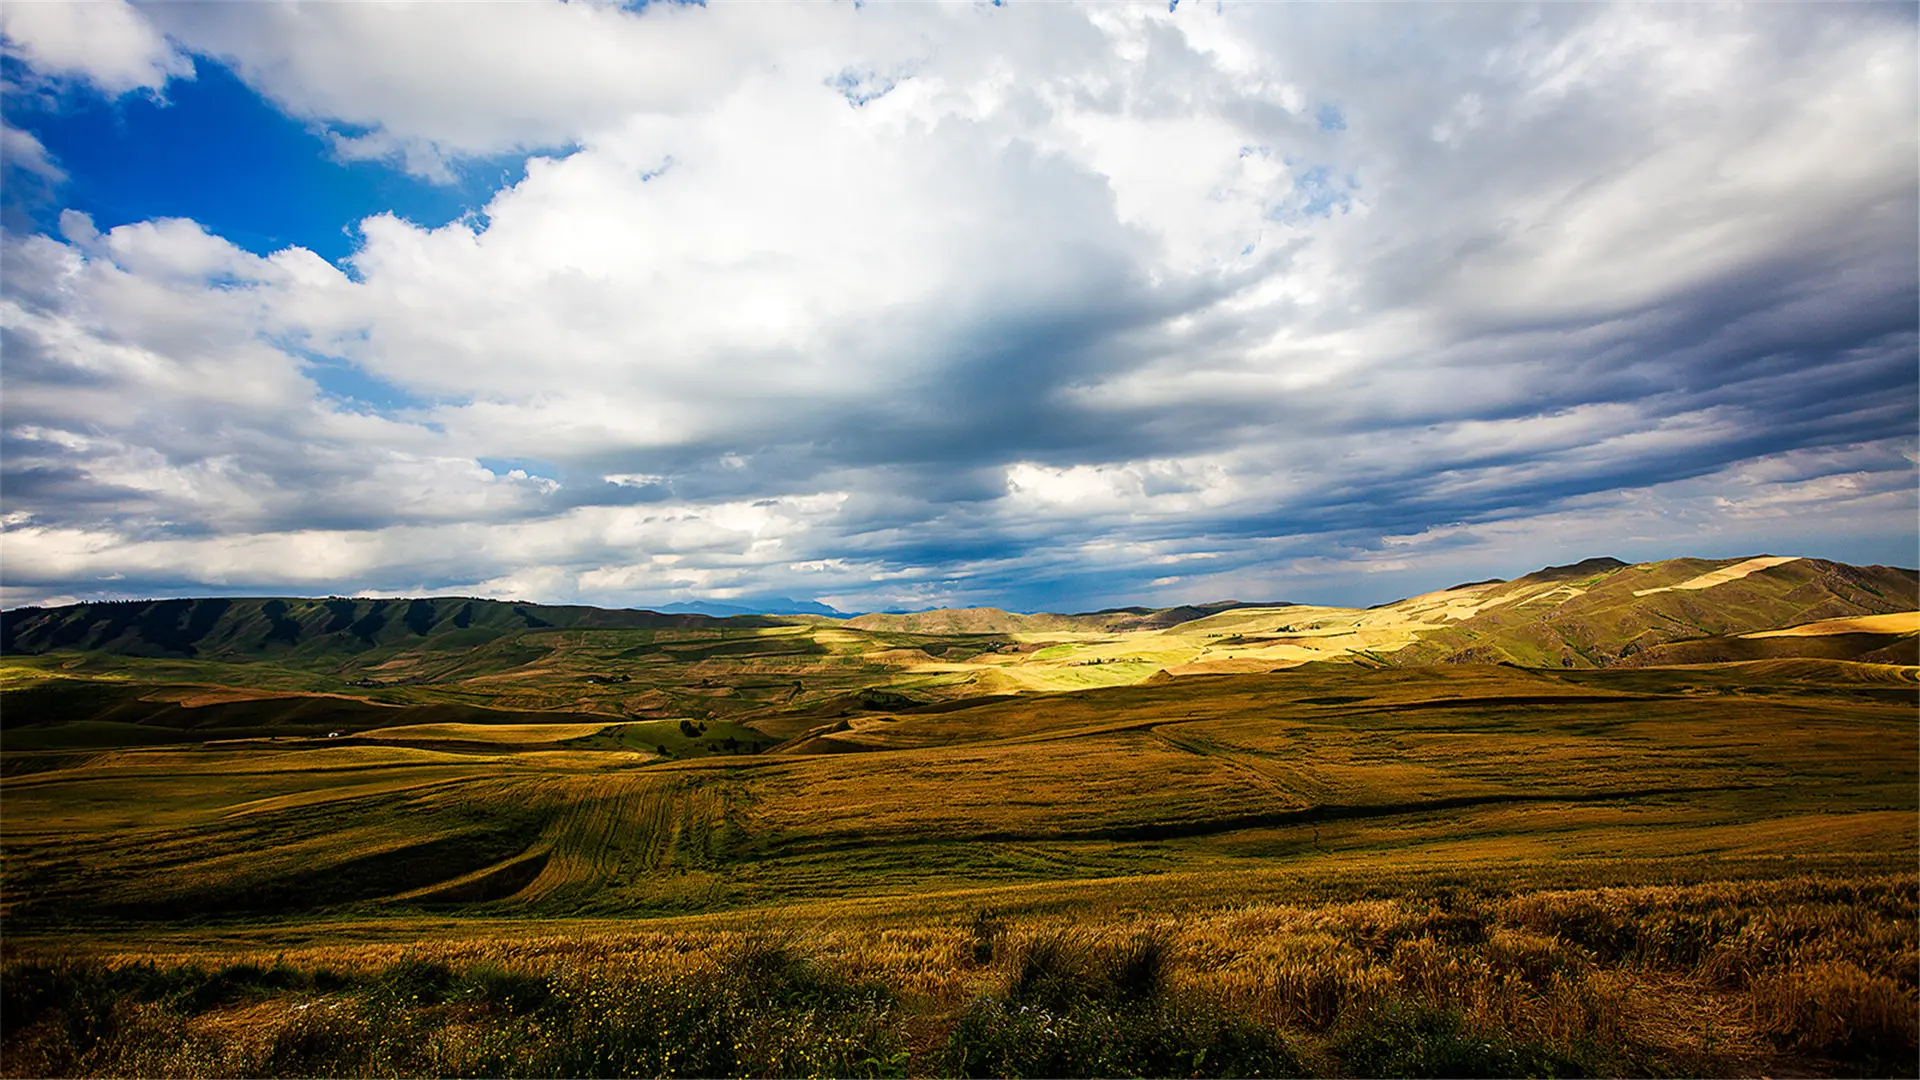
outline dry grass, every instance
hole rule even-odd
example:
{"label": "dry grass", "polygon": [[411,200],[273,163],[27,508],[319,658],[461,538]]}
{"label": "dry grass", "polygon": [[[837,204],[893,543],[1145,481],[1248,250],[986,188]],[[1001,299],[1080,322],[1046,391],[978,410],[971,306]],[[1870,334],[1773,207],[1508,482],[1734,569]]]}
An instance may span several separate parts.
{"label": "dry grass", "polygon": [[557,744],[566,740],[586,737],[606,730],[610,725],[601,723],[571,724],[492,724],[443,723],[394,726],[361,732],[359,737],[373,740],[409,743],[440,742],[463,744]]}
{"label": "dry grass", "polygon": [[1756,632],[1740,635],[1747,638],[1763,638],[1789,636],[1815,636],[1851,633],[1898,634],[1920,632],[1920,610],[1848,618],[1823,620],[1782,629]]}
{"label": "dry grass", "polygon": [[1633,595],[1642,596],[1677,590],[1698,591],[1735,581],[1757,572],[1797,561],[1797,557],[1757,557],[1696,576],[1672,585],[1633,591]]}
{"label": "dry grass", "polygon": [[[1036,1009],[1059,1020],[1050,1031],[1099,1030],[1144,1055],[1167,1039],[1268,1046],[1257,1067],[1353,1075],[1465,1068],[1484,1073],[1746,1074],[1777,1071],[1912,1074],[1916,1055],[1916,884],[1912,876],[1851,874],[1594,889],[1509,888],[1500,882],[1409,880],[1400,896],[1234,904],[1225,879],[1198,915],[1139,902],[1073,904],[1064,912],[1002,908],[865,916],[829,907],[661,922],[649,928],[526,926],[517,933],[386,944],[308,946],[271,955],[202,944],[186,955],[151,949],[105,950],[74,966],[42,946],[10,955],[7,1074],[294,1075],[344,1066],[405,1075],[520,1075],[579,1060],[591,1047],[555,1045],[554,1039],[626,1040],[632,1058],[602,1060],[606,1072],[679,1074],[712,1065],[720,1027],[664,1025],[643,1045],[602,1020],[691,1003],[726,1016],[727,1071],[746,1075],[936,1073],[971,1069],[960,1042],[980,1053],[1043,1054],[1048,1036],[1026,1024]],[[45,991],[66,962],[75,989]],[[394,996],[406,978],[438,983]],[[227,989],[203,986],[225,970]]]}
{"label": "dry grass", "polygon": [[867,1074],[967,1072],[1492,1074],[1914,1072],[1916,780],[1910,683],[1803,664],[1765,669],[1552,673],[1485,667],[1220,677],[928,709],[867,707],[835,734],[855,753],[652,761],[628,750],[444,750],[263,742],[74,754],[0,784],[8,995],[0,1067],[11,1074]]}
{"label": "dry grass", "polygon": [[1492,867],[1568,859],[1900,855],[1915,851],[1916,755],[1888,750],[1913,741],[1910,706],[1844,685],[1783,684],[1776,692],[1708,672],[1593,674],[1577,680],[1498,668],[1455,669],[1215,678],[1076,694],[999,700],[957,710],[859,716],[841,735],[869,752],[655,762],[629,751],[466,750],[272,743],[103,752],[4,782],[6,909],[19,933],[46,919],[178,904],[224,890],[243,905],[246,891],[445,837],[506,832],[522,841],[485,864],[457,858],[444,878],[407,878],[390,896],[549,854],[544,870],[509,894],[488,893],[469,914],[648,914],[1063,880],[1380,865]]}

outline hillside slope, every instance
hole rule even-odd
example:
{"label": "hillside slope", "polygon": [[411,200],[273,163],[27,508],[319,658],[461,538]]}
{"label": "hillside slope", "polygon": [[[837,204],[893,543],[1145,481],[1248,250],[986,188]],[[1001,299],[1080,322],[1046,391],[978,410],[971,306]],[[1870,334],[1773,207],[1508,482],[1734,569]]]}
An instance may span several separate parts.
{"label": "hillside slope", "polygon": [[928,634],[1009,634],[1058,632],[1113,633],[1166,629],[1236,609],[1291,607],[1286,603],[1255,604],[1239,601],[1220,601],[1158,609],[1131,607],[1076,614],[1010,612],[996,608],[939,609],[900,614],[876,613],[850,618],[845,625],[860,630]]}
{"label": "hillside slope", "polygon": [[[1920,577],[1912,570],[1786,556],[1720,560],[1678,559],[1633,565],[1602,558],[1540,570],[1512,580],[1470,583],[1365,610],[1231,601],[1162,609],[1126,608],[1072,615],[973,608],[837,619],[817,615],[728,617],[452,598],[375,600],[270,598],[137,601],[21,609],[0,615],[0,651],[10,655],[68,654],[258,667],[323,674],[335,682],[284,688],[324,690],[458,684],[464,701],[514,709],[558,707],[624,715],[710,715],[801,704],[884,684],[937,698],[1133,684],[1155,676],[1263,672],[1327,659],[1395,666],[1503,662],[1538,668],[1645,666],[1804,657],[1909,664],[1916,660],[1916,632],[1904,623],[1835,623],[1920,610]],[[220,681],[235,676],[211,672],[190,681]],[[533,682],[560,688],[528,695]]]}
{"label": "hillside slope", "polygon": [[[715,626],[721,621],[704,615],[546,605],[467,598],[333,599],[284,598],[180,599],[79,604],[53,608],[22,608],[0,614],[0,654],[35,654],[59,650],[96,651],[129,656],[183,658],[237,662],[266,657],[296,660],[426,644],[448,650],[472,648],[527,629],[560,628],[644,629]],[[754,617],[729,621],[734,626],[779,625],[778,619]]]}
{"label": "hillside slope", "polygon": [[[1830,619],[1911,611],[1920,606],[1920,581],[1913,570],[1876,566],[1859,567],[1814,558],[1761,557],[1726,560],[1677,559],[1631,566],[1605,559],[1546,570],[1508,582],[1471,586],[1400,602],[1389,607],[1410,615],[1439,613],[1415,643],[1392,655],[1394,664],[1506,661],[1532,667],[1603,667],[1617,664],[1697,662],[1698,652],[1686,652],[1687,659],[1654,659],[1664,647],[1691,640],[1721,638]],[[1779,644],[1738,649],[1716,659],[1735,660],[1794,655],[1854,658],[1836,653],[1835,643],[1806,637]],[[1892,644],[1890,640],[1870,644],[1869,651]]]}

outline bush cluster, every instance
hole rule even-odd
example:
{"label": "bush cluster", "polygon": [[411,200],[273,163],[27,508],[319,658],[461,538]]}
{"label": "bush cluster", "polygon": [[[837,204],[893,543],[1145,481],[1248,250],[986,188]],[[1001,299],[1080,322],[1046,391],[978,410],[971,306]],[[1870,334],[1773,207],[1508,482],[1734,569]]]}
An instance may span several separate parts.
{"label": "bush cluster", "polygon": [[1302,1076],[1301,1061],[1279,1034],[1194,996],[1169,992],[1169,945],[1163,937],[1147,933],[1120,944],[1102,944],[1067,931],[1029,938],[1017,947],[1003,994],[980,998],[958,1020],[944,1048],[944,1065],[951,1074],[963,1076]]}

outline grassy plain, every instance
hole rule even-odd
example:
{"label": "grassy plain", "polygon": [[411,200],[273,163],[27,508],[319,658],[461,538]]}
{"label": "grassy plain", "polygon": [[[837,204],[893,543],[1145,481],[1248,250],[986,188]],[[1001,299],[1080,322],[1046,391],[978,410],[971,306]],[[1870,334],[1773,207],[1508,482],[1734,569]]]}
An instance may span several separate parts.
{"label": "grassy plain", "polygon": [[[1470,665],[1377,669],[1317,663],[1275,673],[1179,677],[1073,692],[942,698],[849,684],[743,720],[513,713],[365,727],[335,739],[262,711],[281,699],[157,687],[140,663],[95,681],[87,666],[31,662],[11,685],[102,691],[123,729],[174,731],[174,745],[23,744],[39,726],[6,719],[4,816],[5,1073],[44,1074],[1240,1074],[1914,1073],[1916,788],[1915,669],[1808,659],[1678,668],[1553,671]],[[419,701],[352,705],[408,720],[473,705]],[[182,713],[236,712],[251,724],[169,727]]]}
{"label": "grassy plain", "polygon": [[1911,572],[1769,557],[1755,560],[1590,561],[1367,609],[1232,605],[1063,616],[976,609],[894,616],[709,619],[450,599],[173,601],[7,613],[0,683],[0,1069],[5,1075],[1874,1075],[1919,1073],[1920,859],[1920,632]]}

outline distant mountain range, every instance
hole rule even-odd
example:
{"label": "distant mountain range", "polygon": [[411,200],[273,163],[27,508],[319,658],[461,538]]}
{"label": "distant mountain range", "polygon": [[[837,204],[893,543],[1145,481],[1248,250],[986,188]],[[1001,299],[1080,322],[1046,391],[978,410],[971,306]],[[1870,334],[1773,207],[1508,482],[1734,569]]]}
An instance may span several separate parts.
{"label": "distant mountain range", "polygon": [[359,667],[401,652],[503,648],[527,632],[560,629],[754,628],[813,624],[883,635],[983,636],[1171,633],[1177,626],[1199,653],[1169,670],[1198,673],[1225,663],[1240,671],[1343,656],[1375,664],[1506,662],[1533,667],[1608,667],[1808,656],[1914,664],[1914,636],[1898,621],[1846,622],[1920,609],[1920,575],[1909,569],[1852,566],[1818,559],[1761,556],[1742,560],[1677,559],[1632,565],[1607,557],[1547,568],[1513,579],[1470,583],[1363,611],[1235,601],[1157,609],[1130,607],[1083,614],[1021,613],[979,608],[849,616],[817,603],[772,597],[748,606],[708,602],[680,603],[658,612],[444,597],[409,599],[212,598],[93,603],[0,612],[0,653],[24,654],[69,651],[237,662],[271,658],[309,663],[335,657]]}
{"label": "distant mountain range", "polygon": [[819,615],[834,618],[848,618],[851,614],[814,601],[802,601],[784,597],[768,597],[737,604],[703,600],[673,603],[651,609],[661,613],[674,614],[698,614],[722,618],[747,615]]}
{"label": "distant mountain range", "polygon": [[931,608],[877,612],[846,612],[818,602],[777,597],[731,603],[703,600],[680,602],[644,609],[670,614],[698,614],[721,618],[754,615],[817,615],[836,619],[865,620],[868,627],[919,631],[923,627],[977,627],[971,631],[950,629],[937,632],[1002,632],[1015,627],[1042,629],[1060,619],[1076,620],[1077,626],[1092,618],[1115,629],[1159,628],[1237,608],[1253,607],[1272,608],[1291,606],[1289,602],[1247,602],[1232,600],[1157,609],[1138,606],[1120,607],[1070,615],[1014,613],[991,607],[967,609]]}
{"label": "distant mountain range", "polygon": [[107,652],[120,655],[238,661],[267,656],[306,660],[324,654],[346,654],[416,642],[442,649],[475,646],[522,631],[553,629],[650,629],[726,625],[747,628],[830,620],[858,629],[927,634],[1000,634],[1052,630],[1122,631],[1163,628],[1249,605],[1236,601],[1162,609],[1124,608],[1079,615],[1012,613],[993,608],[932,610],[915,613],[848,616],[818,603],[783,600],[766,610],[709,602],[677,603],[657,611],[536,604],[471,598],[370,599],[281,597],[177,599],[85,603],[47,608],[25,607],[0,613],[0,653],[33,654],[62,650]]}
{"label": "distant mountain range", "polygon": [[848,620],[848,625],[856,629],[928,634],[1002,634],[1056,631],[1082,631],[1121,632],[1164,629],[1238,609],[1292,607],[1290,602],[1253,603],[1231,600],[1194,605],[1182,605],[1168,608],[1122,607],[1081,614],[1015,613],[996,608],[936,609],[907,613],[865,614]]}

